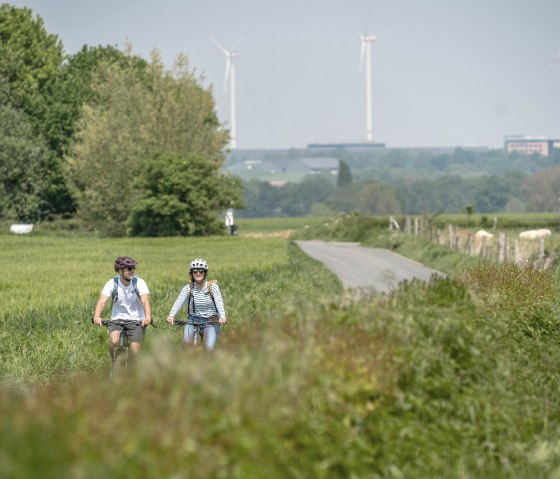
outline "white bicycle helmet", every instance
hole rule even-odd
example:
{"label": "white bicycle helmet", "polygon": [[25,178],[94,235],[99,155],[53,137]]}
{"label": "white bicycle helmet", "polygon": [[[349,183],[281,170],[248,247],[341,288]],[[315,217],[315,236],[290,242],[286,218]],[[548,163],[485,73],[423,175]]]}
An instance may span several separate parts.
{"label": "white bicycle helmet", "polygon": [[190,264],[189,272],[190,272],[194,269],[203,269],[208,272],[208,265],[204,259],[200,258],[196,259],[194,259]]}

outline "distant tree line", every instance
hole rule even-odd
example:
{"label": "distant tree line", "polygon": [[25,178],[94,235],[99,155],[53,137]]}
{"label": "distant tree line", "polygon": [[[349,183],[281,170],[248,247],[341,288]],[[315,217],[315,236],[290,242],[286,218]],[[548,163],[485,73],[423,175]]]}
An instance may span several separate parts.
{"label": "distant tree line", "polygon": [[24,222],[46,221],[61,218],[76,218],[93,230],[112,235],[199,235],[215,233],[223,229],[218,213],[227,207],[242,207],[241,182],[223,173],[224,150],[229,134],[217,119],[212,91],[202,87],[201,81],[190,68],[186,56],[178,56],[172,69],[165,68],[156,51],[148,61],[132,53],[131,46],[122,51],[112,46],[84,46],[79,52],[69,55],[56,35],[47,32],[41,18],[28,9],[2,4],[0,8],[0,219]]}
{"label": "distant tree line", "polygon": [[[352,211],[367,215],[451,213],[548,212],[560,212],[560,166],[553,166],[533,174],[509,171],[501,175],[487,175],[469,176],[449,175],[439,176],[433,179],[407,177],[404,170],[394,182],[369,179],[340,184],[326,176],[311,176],[298,183],[288,183],[280,187],[272,186],[266,182],[255,180],[245,183],[244,197],[246,208],[242,215],[252,217],[326,215]],[[348,175],[346,162],[342,162],[341,174]],[[440,165],[445,169],[448,165],[440,158]],[[350,178],[357,176],[352,170]],[[530,164],[531,158],[525,157]]]}

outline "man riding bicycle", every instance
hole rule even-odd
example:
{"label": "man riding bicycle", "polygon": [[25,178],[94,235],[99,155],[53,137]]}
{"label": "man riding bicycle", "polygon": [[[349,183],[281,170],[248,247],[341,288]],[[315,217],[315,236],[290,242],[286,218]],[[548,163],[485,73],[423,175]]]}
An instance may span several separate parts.
{"label": "man riding bicycle", "polygon": [[[151,316],[150,293],[146,282],[135,274],[137,262],[128,256],[121,256],[114,261],[114,268],[118,276],[106,282],[96,306],[93,320],[96,325],[102,326],[102,313],[108,299],[112,298],[111,319],[111,324],[108,331],[110,340],[109,351],[112,359],[115,351],[119,346],[119,334],[126,334],[130,342],[130,350],[135,357],[139,352],[144,339],[145,329],[151,322]],[[118,321],[123,321],[123,324],[118,324]]]}

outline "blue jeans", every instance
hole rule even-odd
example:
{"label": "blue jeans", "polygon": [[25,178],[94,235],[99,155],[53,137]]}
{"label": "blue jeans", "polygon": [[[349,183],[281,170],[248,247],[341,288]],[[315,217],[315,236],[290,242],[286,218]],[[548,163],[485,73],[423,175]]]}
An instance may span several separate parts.
{"label": "blue jeans", "polygon": [[[220,325],[216,324],[204,324],[204,322],[208,322],[212,320],[189,315],[188,320],[193,322],[200,323],[199,328],[199,333],[205,346],[209,351],[213,351],[215,347],[221,330]],[[195,326],[191,324],[186,324],[184,329],[183,342],[185,346],[193,343],[195,331]]]}

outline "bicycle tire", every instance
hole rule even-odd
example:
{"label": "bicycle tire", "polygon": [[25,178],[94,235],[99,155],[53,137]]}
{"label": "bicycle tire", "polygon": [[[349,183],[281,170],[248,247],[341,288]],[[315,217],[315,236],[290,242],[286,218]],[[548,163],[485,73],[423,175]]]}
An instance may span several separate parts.
{"label": "bicycle tire", "polygon": [[110,374],[111,379],[121,376],[125,377],[128,369],[129,353],[129,343],[128,339],[126,335],[123,336],[123,331],[119,335],[119,346],[115,350],[115,358],[112,360],[111,375]]}

